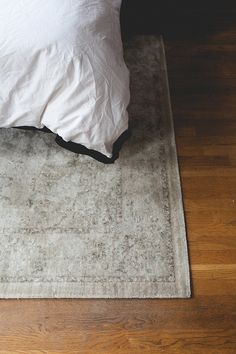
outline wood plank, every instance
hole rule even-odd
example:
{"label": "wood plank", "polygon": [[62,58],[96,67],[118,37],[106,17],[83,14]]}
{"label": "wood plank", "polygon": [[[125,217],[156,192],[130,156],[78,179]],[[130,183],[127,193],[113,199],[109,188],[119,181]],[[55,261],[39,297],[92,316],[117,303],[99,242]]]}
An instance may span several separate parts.
{"label": "wood plank", "polygon": [[[125,352],[134,353],[141,352],[146,353],[162,351],[168,353],[174,350],[178,353],[182,352],[191,353],[191,350],[210,349],[233,350],[235,343],[234,320],[236,319],[231,296],[215,297],[213,302],[211,297],[200,296],[191,300],[146,300],[142,301],[124,300],[100,300],[96,301],[84,300],[57,300],[11,301],[11,307],[5,302],[1,308],[0,337],[0,347],[2,351],[7,350],[16,354],[20,344],[21,353],[33,352],[43,348],[43,353],[73,353],[77,351],[82,353],[89,352],[114,353]],[[227,310],[228,316],[224,316]]]}

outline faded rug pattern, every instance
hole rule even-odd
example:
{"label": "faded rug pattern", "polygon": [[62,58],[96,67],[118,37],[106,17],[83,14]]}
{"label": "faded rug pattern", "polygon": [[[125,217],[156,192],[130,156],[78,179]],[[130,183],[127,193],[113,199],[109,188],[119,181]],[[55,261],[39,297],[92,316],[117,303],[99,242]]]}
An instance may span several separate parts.
{"label": "faded rug pattern", "polygon": [[112,165],[105,165],[87,156],[78,155],[63,149],[56,144],[52,134],[12,129],[0,129],[0,298],[58,297],[73,298],[123,298],[190,297],[189,269],[181,191],[168,88],[164,49],[161,37],[140,36],[130,39],[125,43],[125,58],[131,74],[131,101],[129,109],[132,136],[125,143],[121,150],[119,159]]}

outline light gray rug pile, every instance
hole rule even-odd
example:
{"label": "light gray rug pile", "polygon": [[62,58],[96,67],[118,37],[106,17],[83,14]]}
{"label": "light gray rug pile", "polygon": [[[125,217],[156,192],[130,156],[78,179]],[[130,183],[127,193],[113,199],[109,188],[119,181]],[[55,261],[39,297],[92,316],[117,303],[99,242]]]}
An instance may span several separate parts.
{"label": "light gray rug pile", "polygon": [[132,136],[123,147],[118,160],[112,165],[105,165],[87,156],[77,155],[58,146],[55,142],[52,134],[12,129],[0,129],[0,298],[58,297],[73,298],[123,298],[190,297],[189,271],[184,218],[180,183],[168,87],[164,48],[161,37],[140,36],[130,39],[125,46],[125,58],[131,72],[131,90],[132,100],[129,111]]}

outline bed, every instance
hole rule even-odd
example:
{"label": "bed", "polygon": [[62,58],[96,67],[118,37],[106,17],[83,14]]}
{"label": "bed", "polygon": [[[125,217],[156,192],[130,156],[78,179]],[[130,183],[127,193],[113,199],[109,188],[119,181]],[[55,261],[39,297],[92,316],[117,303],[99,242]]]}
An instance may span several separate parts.
{"label": "bed", "polygon": [[50,131],[56,134],[58,142],[64,147],[73,150],[73,146],[79,146],[103,155],[108,159],[112,159],[114,151],[114,145],[124,133],[128,131],[128,118],[127,107],[130,99],[129,84],[129,72],[124,61],[119,19],[121,0],[1,0],[0,7],[0,128],[25,127]]}

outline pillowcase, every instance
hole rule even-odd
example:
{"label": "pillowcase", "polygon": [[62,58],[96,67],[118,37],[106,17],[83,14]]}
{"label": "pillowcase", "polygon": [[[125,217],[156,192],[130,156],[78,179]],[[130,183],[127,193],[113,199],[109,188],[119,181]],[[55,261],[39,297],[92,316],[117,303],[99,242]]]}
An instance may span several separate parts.
{"label": "pillowcase", "polygon": [[130,96],[129,91],[129,72],[124,62],[119,19],[121,0],[1,0],[0,17],[0,127],[5,128],[27,126],[32,126],[41,129],[45,127],[57,134],[66,142],[70,141],[77,143],[111,157],[113,144],[123,132],[128,129],[128,119],[127,108]]}

